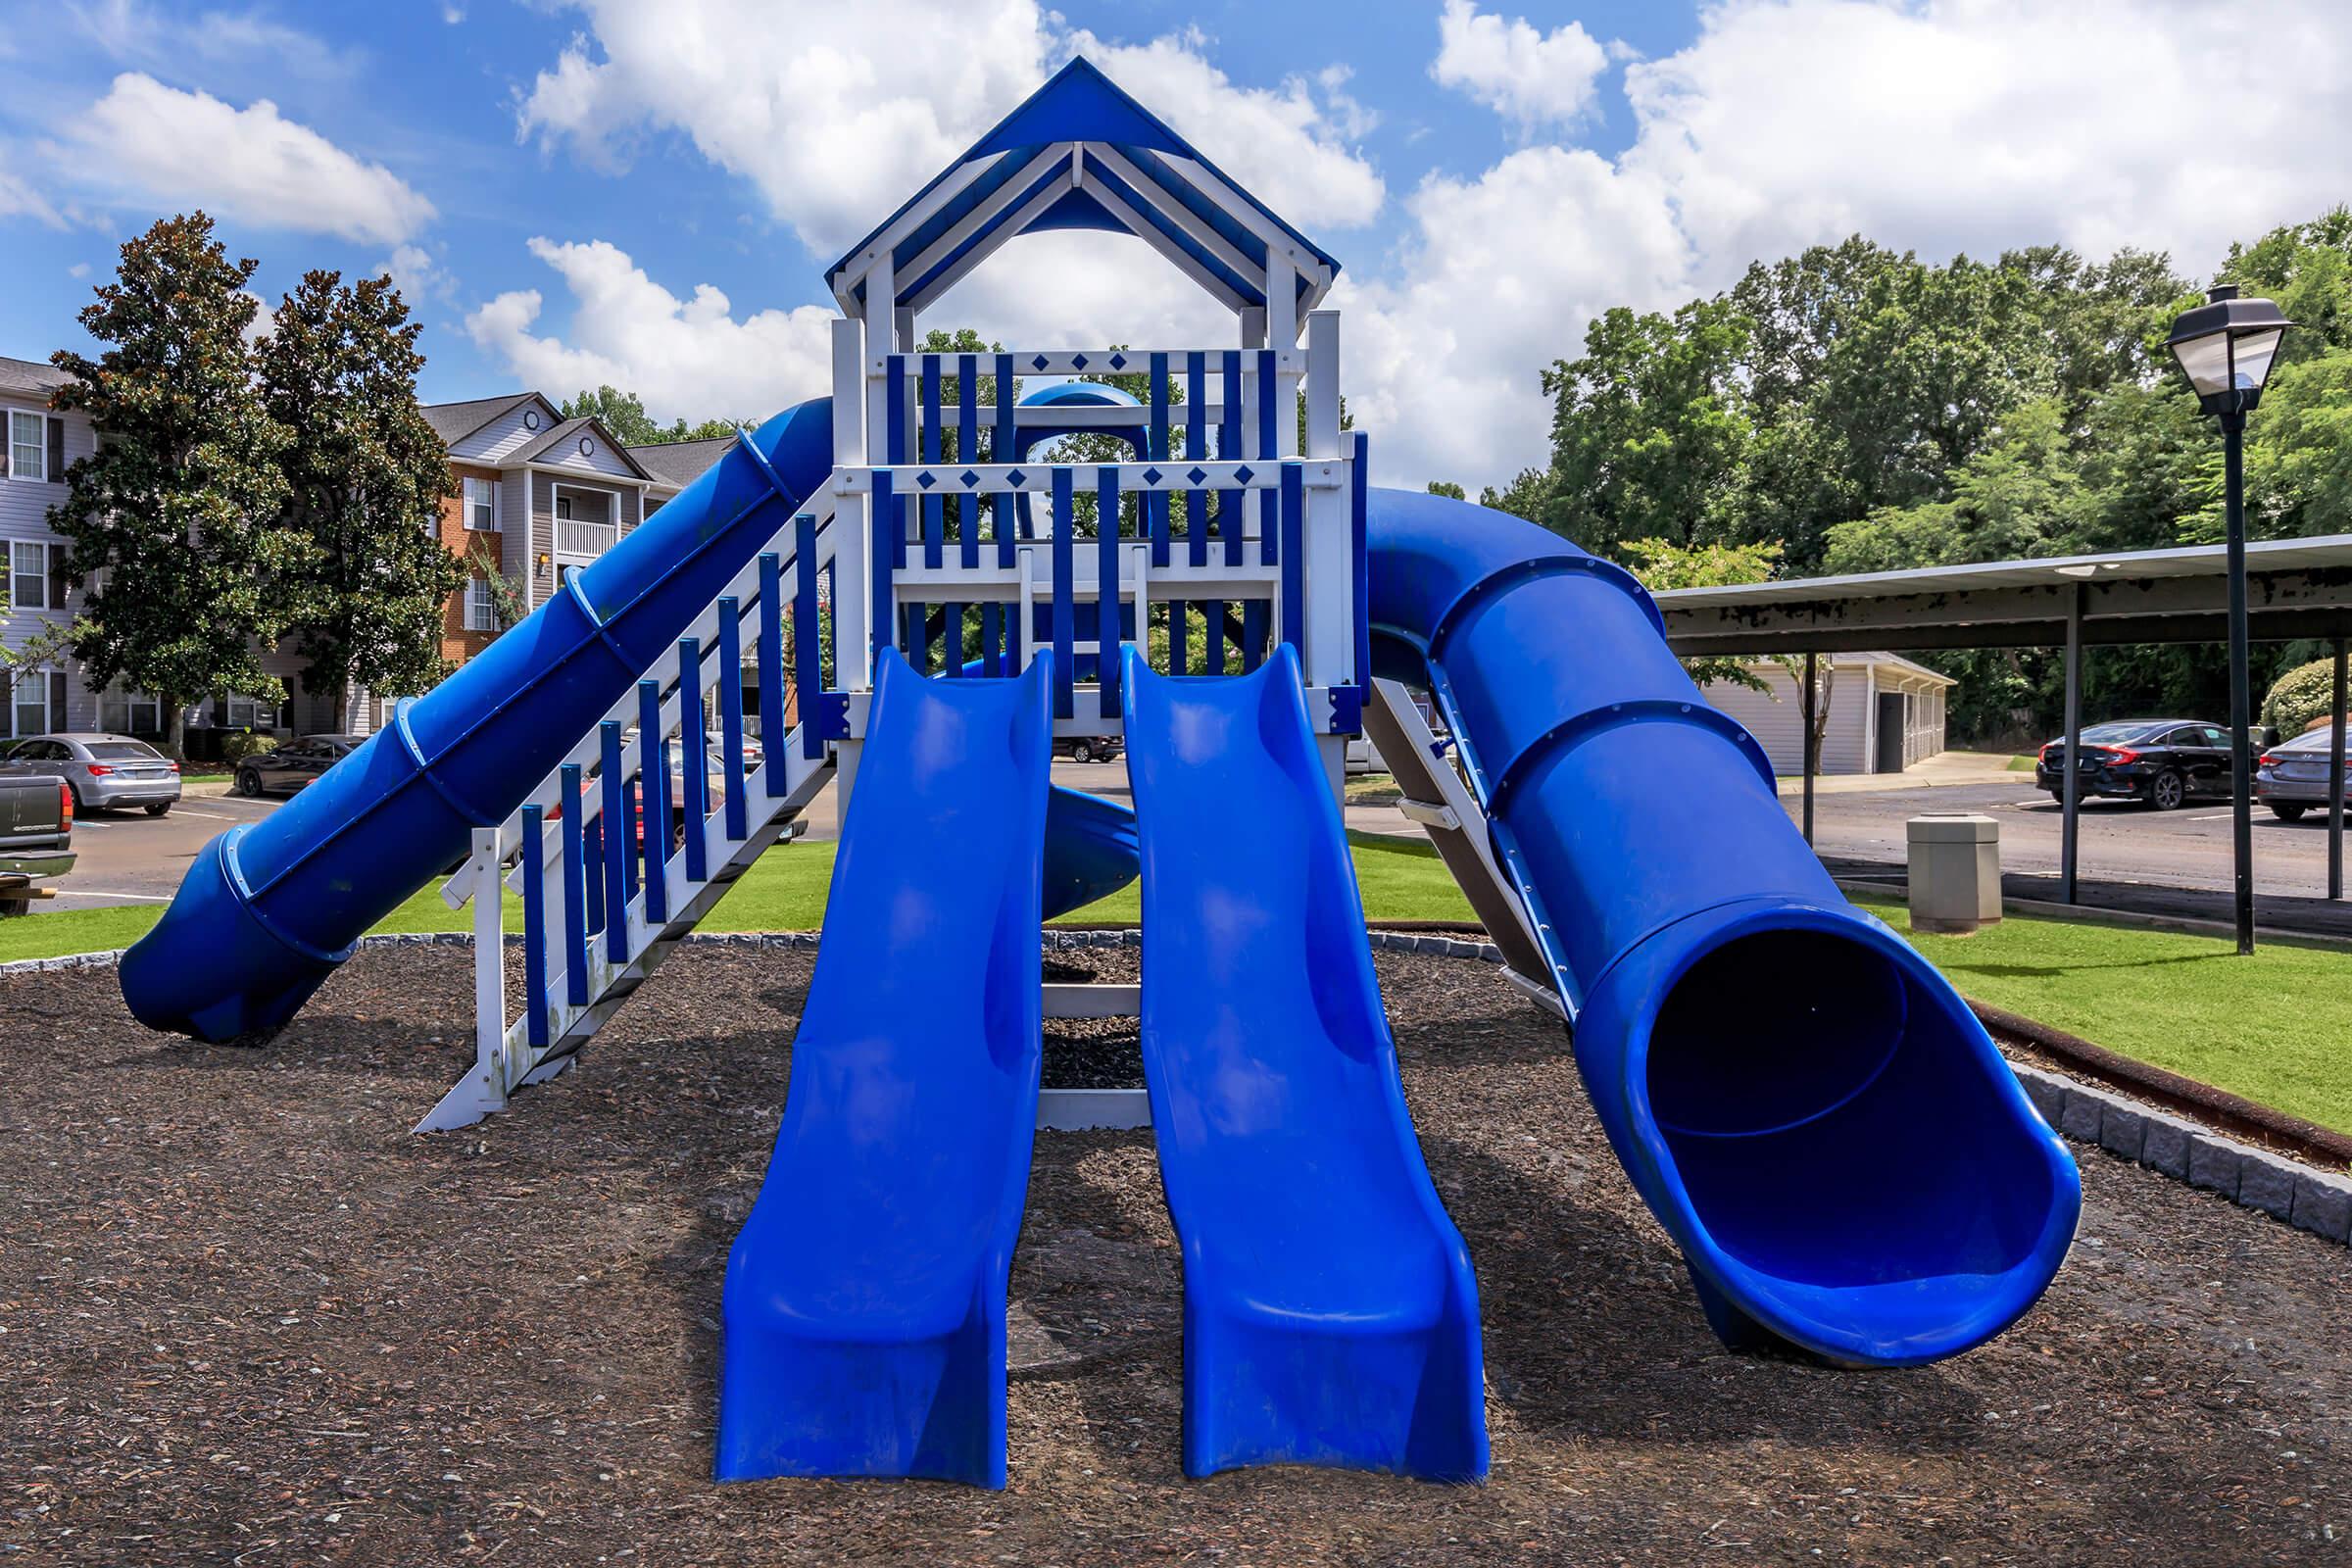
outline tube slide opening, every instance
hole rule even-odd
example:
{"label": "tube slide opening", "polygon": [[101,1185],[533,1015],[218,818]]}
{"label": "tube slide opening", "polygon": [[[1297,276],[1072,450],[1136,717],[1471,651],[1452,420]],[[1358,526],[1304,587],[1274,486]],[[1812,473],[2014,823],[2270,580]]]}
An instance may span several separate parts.
{"label": "tube slide opening", "polygon": [[1874,941],[1858,925],[1852,932],[1800,928],[1735,933],[1689,963],[1669,987],[1650,1028],[1642,1076],[1655,1125],[1695,1218],[1730,1263],[1788,1284],[1833,1289],[1904,1285],[1970,1275],[1989,1282],[2030,1262],[2043,1240],[2055,1198],[2052,1167],[2025,1123],[2001,1098],[2003,1067],[1957,998],[1919,971],[1920,959]]}

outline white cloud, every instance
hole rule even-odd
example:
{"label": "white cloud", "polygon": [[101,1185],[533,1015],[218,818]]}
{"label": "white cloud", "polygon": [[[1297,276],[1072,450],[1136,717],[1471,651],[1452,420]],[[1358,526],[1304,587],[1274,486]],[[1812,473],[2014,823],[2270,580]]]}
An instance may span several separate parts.
{"label": "white cloud", "polygon": [[607,383],[638,394],[656,419],[759,416],[830,390],[829,307],[763,310],[738,319],[725,293],[705,283],[683,300],[651,278],[626,253],[607,242],[564,243],[533,237],[528,248],[562,277],[572,304],[566,337],[533,334],[546,302],[536,288],[501,293],[466,317],[466,328],[475,343],[504,363],[521,383],[560,399]]}
{"label": "white cloud", "polygon": [[69,276],[78,279],[87,277],[92,270],[88,263],[74,263],[68,268]]}
{"label": "white cloud", "polygon": [[50,201],[28,183],[13,172],[0,168],[0,219],[20,217],[31,219],[53,228],[66,228],[67,220]]}
{"label": "white cloud", "polygon": [[857,6],[779,6],[770,0],[680,0],[656,8],[625,0],[576,0],[589,24],[519,97],[517,130],[547,147],[566,146],[595,166],[621,169],[647,133],[681,132],[710,161],[752,181],[770,211],[828,261],[955,158],[1071,54],[1084,52],[1244,183],[1301,225],[1363,223],[1379,210],[1384,192],[1377,171],[1348,144],[1368,122],[1330,73],[1266,88],[1238,85],[1204,58],[1204,39],[1190,32],[1132,46],[1069,31],[1031,0],[974,0],[947,7],[924,0],[864,0]]}
{"label": "white cloud", "polygon": [[378,265],[377,273],[390,276],[395,287],[414,313],[428,299],[451,303],[456,296],[456,278],[429,251],[416,244],[401,244]]}
{"label": "white cloud", "polygon": [[447,25],[458,25],[465,22],[466,14],[462,6],[455,4],[444,4],[441,11],[442,19]]}
{"label": "white cloud", "polygon": [[238,290],[241,296],[252,301],[255,307],[255,314],[240,335],[248,345],[256,343],[271,334],[274,329],[274,310],[264,297],[249,290]]}
{"label": "white cloud", "polygon": [[109,92],[64,130],[69,146],[48,148],[78,176],[109,196],[177,206],[202,205],[217,213],[262,225],[387,244],[408,239],[435,217],[433,204],[382,166],[364,162],[305,125],[286,120],[269,99],[240,110],[208,94],[171,88],[140,73],[118,75]]}
{"label": "white cloud", "polygon": [[1353,281],[1345,273],[1333,297],[1343,314],[1343,374],[1356,422],[1372,433],[1375,466],[1382,483],[1446,478],[1476,486],[1541,461],[1550,415],[1540,388],[1540,372],[1555,356],[1574,356],[1588,320],[1615,304],[1654,309],[1676,302],[1686,291],[1690,259],[1663,193],[1651,179],[1627,175],[1593,153],[1541,145],[1516,151],[1473,180],[1432,176],[1406,202],[1414,226],[1397,280]]}
{"label": "white cloud", "polygon": [[1592,107],[1600,77],[1609,64],[1609,51],[1574,20],[1545,34],[1523,19],[1481,14],[1473,0],[1446,0],[1440,22],[1441,47],[1429,74],[1441,85],[1458,88],[1518,124],[1523,139],[1531,137],[1539,126],[1571,124]]}
{"label": "white cloud", "polygon": [[1924,0],[1904,5],[1837,0],[1735,0],[1704,13],[1700,37],[1677,55],[1628,68],[1627,87],[1642,129],[1624,164],[1663,181],[1702,261],[1701,282],[1719,284],[1755,257],[1773,257],[1855,231],[1936,258],[2055,239],[2096,254],[2126,243],[2171,250],[2194,271],[2217,263],[2226,243],[2344,199],[2339,149],[2352,126],[2352,20],[2336,0],[2281,0],[2260,8],[2260,24],[2215,27],[2211,10],[2187,0]]}

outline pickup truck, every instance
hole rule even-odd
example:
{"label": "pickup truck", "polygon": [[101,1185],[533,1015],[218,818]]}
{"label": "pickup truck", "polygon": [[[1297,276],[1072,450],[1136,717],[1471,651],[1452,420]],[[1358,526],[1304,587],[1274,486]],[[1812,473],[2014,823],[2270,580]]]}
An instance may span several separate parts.
{"label": "pickup truck", "polygon": [[22,764],[0,764],[0,916],[27,914],[34,899],[50,897],[49,889],[35,884],[69,873],[76,860],[71,846],[73,815],[71,793],[65,783],[54,776],[36,773]]}

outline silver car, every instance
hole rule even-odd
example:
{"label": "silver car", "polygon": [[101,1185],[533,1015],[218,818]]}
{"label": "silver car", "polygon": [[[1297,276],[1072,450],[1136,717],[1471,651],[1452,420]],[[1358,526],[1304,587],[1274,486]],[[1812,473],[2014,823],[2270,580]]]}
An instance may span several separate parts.
{"label": "silver car", "polygon": [[[2255,777],[2255,796],[2283,821],[2296,821],[2312,809],[2326,810],[2329,795],[2330,728],[2323,726],[2263,752]],[[2352,762],[2347,762],[2347,786],[2352,788]]]}
{"label": "silver car", "polygon": [[65,733],[24,738],[0,749],[0,760],[24,764],[33,771],[61,778],[71,791],[76,811],[137,808],[154,816],[163,816],[181,799],[181,767],[145,742],[126,736],[104,733]]}

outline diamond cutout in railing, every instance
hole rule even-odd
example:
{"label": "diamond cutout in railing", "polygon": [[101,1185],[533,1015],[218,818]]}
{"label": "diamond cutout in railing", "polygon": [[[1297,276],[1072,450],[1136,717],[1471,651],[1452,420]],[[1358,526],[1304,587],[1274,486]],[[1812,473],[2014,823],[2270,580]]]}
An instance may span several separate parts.
{"label": "diamond cutout in railing", "polygon": [[1033,368],[1040,371],[1045,370],[1050,364],[1050,360],[1042,354],[1033,357],[1032,364]]}
{"label": "diamond cutout in railing", "polygon": [[1245,484],[1249,483],[1252,476],[1252,471],[1247,466],[1237,467],[1235,477],[1238,482]]}
{"label": "diamond cutout in railing", "polygon": [[1113,370],[1123,369],[1128,363],[1126,356],[1114,353],[1107,363]]}
{"label": "diamond cutout in railing", "polygon": [[959,482],[968,489],[979,483],[979,476],[972,470],[966,469],[958,476]]}
{"label": "diamond cutout in railing", "polygon": [[1161,482],[1164,474],[1154,466],[1147,468],[1141,476],[1147,484],[1155,485]]}
{"label": "diamond cutout in railing", "polygon": [[1196,466],[1187,472],[1186,476],[1193,485],[1198,486],[1201,484],[1206,476],[1205,471],[1200,467]]}
{"label": "diamond cutout in railing", "polygon": [[1008,484],[1017,488],[1025,483],[1025,474],[1020,470],[1016,468],[1009,471],[1005,477]]}
{"label": "diamond cutout in railing", "polygon": [[917,485],[926,490],[934,485],[936,481],[934,474],[928,470],[924,470],[917,475],[916,480]]}
{"label": "diamond cutout in railing", "polygon": [[1071,362],[1073,368],[1081,371],[1086,368],[1088,361],[1084,355],[1074,355]]}

